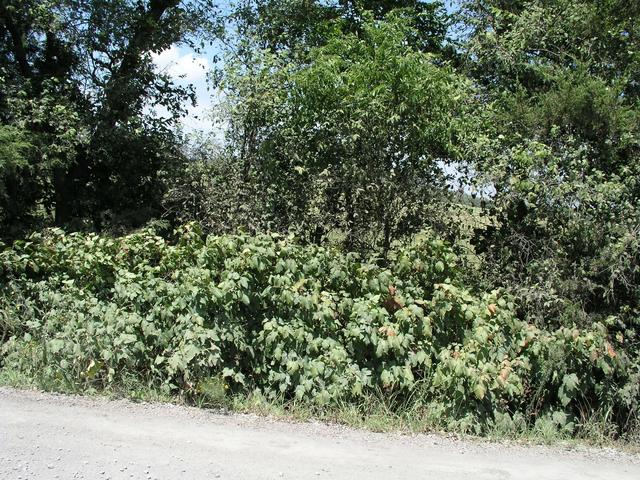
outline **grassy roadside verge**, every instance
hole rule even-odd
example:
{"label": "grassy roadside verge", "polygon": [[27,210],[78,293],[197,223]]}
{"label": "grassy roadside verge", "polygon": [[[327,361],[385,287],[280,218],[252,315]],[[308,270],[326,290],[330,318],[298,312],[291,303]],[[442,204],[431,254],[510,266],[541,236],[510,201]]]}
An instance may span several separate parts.
{"label": "grassy roadside verge", "polygon": [[526,445],[552,445],[567,448],[608,448],[640,456],[640,442],[613,438],[608,432],[606,419],[602,416],[599,421],[592,419],[588,425],[581,426],[579,436],[559,433],[555,425],[540,424],[533,428],[526,428],[518,432],[493,429],[480,436],[457,430],[446,429],[441,422],[426,414],[425,409],[416,409],[413,405],[393,406],[381,395],[371,395],[357,404],[347,403],[320,408],[302,402],[267,399],[258,391],[247,394],[230,394],[226,392],[213,390],[196,396],[169,395],[159,389],[134,383],[102,390],[90,389],[82,390],[66,387],[62,384],[52,384],[43,379],[29,378],[20,373],[0,369],[0,386],[24,390],[35,390],[75,395],[106,397],[110,399],[126,399],[134,402],[155,403],[166,403],[193,407],[228,413],[252,414],[286,422],[303,422],[316,421],[375,432],[397,434],[434,434],[479,442],[505,442]]}

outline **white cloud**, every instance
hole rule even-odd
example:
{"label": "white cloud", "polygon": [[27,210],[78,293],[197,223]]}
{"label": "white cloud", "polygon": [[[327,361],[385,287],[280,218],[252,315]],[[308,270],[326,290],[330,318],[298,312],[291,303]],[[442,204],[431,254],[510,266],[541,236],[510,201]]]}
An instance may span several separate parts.
{"label": "white cloud", "polygon": [[154,63],[159,70],[164,70],[173,63],[177,61],[180,57],[180,51],[178,47],[173,45],[169,48],[164,50],[159,53],[152,52],[151,56]]}
{"label": "white cloud", "polygon": [[160,72],[166,73],[179,83],[191,83],[202,82],[206,80],[206,75],[210,67],[210,64],[207,58],[188,51],[183,54],[177,46],[173,45],[169,48],[157,54],[153,53],[152,58],[157,70]]}
{"label": "white cloud", "polygon": [[[211,93],[208,88],[206,76],[211,67],[209,60],[204,56],[195,54],[195,52],[172,45],[171,47],[157,54],[152,54],[152,59],[158,72],[167,73],[177,85],[192,85],[196,95],[196,106],[188,106],[186,115],[182,120],[182,124],[186,130],[195,130],[210,131],[215,127],[209,115],[212,104]],[[159,116],[167,116],[169,113],[158,107],[155,113]]]}

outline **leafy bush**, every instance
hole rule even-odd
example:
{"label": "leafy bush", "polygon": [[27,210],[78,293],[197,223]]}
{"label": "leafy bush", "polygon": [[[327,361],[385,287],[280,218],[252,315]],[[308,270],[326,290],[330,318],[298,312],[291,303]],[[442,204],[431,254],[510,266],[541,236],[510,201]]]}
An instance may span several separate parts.
{"label": "leafy bush", "polygon": [[0,251],[0,319],[3,330],[2,368],[59,387],[104,389],[137,381],[169,393],[196,397],[204,392],[217,405],[224,393],[257,390],[267,398],[294,400],[322,407],[347,402],[357,404],[376,392],[419,404],[449,426],[479,432],[491,429],[553,428],[570,434],[597,412],[605,411],[617,434],[625,434],[636,421],[639,397],[638,359],[625,353],[625,338],[611,334],[615,318],[582,329],[565,327],[550,332],[516,318],[516,301],[500,290],[478,295],[462,287],[456,256],[448,245],[426,232],[407,245],[395,245],[386,262],[319,246],[297,244],[293,239],[273,234],[250,237],[246,235],[205,236],[194,223],[180,228],[173,243],[147,231],[116,238],[49,230]]}

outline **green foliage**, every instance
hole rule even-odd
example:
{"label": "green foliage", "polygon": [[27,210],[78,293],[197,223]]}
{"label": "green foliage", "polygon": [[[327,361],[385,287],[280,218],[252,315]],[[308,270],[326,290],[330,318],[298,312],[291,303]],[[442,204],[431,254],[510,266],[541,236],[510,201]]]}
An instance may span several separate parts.
{"label": "green foliage", "polygon": [[[24,133],[14,127],[4,125],[0,127],[0,174],[3,178],[12,173],[18,168],[26,166],[25,155],[30,146],[24,137]],[[4,188],[0,192],[4,191]]]}
{"label": "green foliage", "polygon": [[232,64],[226,79],[231,120],[230,141],[241,145],[238,155],[246,178],[252,178],[266,205],[269,227],[279,230],[292,229],[318,243],[332,236],[343,236],[346,249],[364,251],[379,249],[385,254],[393,241],[432,225],[447,203],[446,175],[442,166],[459,158],[459,139],[469,130],[466,116],[472,96],[472,87],[436,56],[414,48],[408,40],[415,31],[403,17],[390,13],[384,21],[375,21],[366,15],[358,33],[331,35],[323,46],[312,49],[301,66],[290,62],[287,56],[257,51],[248,67],[244,62]]}
{"label": "green foliage", "polygon": [[268,212],[261,196],[255,189],[255,184],[243,178],[242,167],[236,159],[224,152],[212,151],[209,146],[192,148],[189,153],[191,161],[184,163],[178,171],[166,171],[163,181],[167,187],[162,200],[163,218],[169,221],[171,225],[180,225],[196,219],[205,232],[219,234],[236,232],[239,228],[251,232],[264,231]]}
{"label": "green foliage", "polygon": [[[187,103],[195,101],[192,87],[178,85],[164,73],[155,70],[152,55],[177,44],[193,46],[219,33],[216,27],[217,12],[210,0],[183,2],[178,0],[118,1],[37,0],[3,0],[0,5],[0,129],[0,238],[17,238],[42,223],[81,229],[86,228],[102,229],[110,224],[137,227],[160,213],[158,209],[163,192],[159,173],[174,168],[181,140],[173,130]],[[157,118],[151,111],[151,106],[163,108],[169,118]],[[30,148],[18,148],[15,132],[19,132]],[[9,169],[18,160],[22,167]]]}
{"label": "green foliage", "polygon": [[[0,335],[5,378],[36,378],[47,386],[77,388],[124,388],[146,382],[163,396],[182,394],[209,405],[227,405],[230,394],[252,392],[259,401],[299,403],[321,412],[344,406],[357,418],[373,398],[397,418],[416,415],[435,425],[467,431],[518,435],[530,429],[543,437],[592,434],[627,435],[638,429],[640,292],[640,60],[639,3],[616,0],[463,0],[451,16],[439,1],[403,0],[358,1],[245,0],[225,11],[227,26],[224,72],[214,71],[220,100],[216,113],[226,136],[220,146],[220,132],[185,142],[176,125],[195,93],[154,68],[152,53],[182,45],[202,54],[205,43],[222,35],[214,1],[142,0],[2,0],[0,12],[0,239],[20,242],[0,247]],[[74,230],[124,235],[68,234],[43,228],[53,224]],[[167,239],[146,231],[125,235],[144,224],[164,229]],[[152,114],[155,107],[168,113],[164,119]],[[186,223],[173,237],[166,232]]]}
{"label": "green foliage", "polygon": [[600,408],[610,408],[619,435],[628,431],[638,409],[638,362],[625,353],[626,339],[612,335],[612,322],[594,324],[586,328],[540,329],[516,317],[514,299],[500,290],[477,296],[460,285],[456,254],[443,242],[426,233],[409,244],[392,248],[387,268],[353,253],[342,253],[320,246],[301,246],[290,238],[274,235],[204,236],[194,223],[177,231],[174,244],[148,231],[115,238],[47,230],[0,252],[2,287],[0,302],[5,342],[2,348],[2,367],[5,372],[16,372],[59,387],[104,389],[126,384],[133,378],[169,394],[183,394],[213,405],[225,404],[226,393],[258,391],[272,400],[288,399],[319,406],[357,404],[378,391],[396,402],[410,401],[432,413],[445,414],[441,421],[450,427],[478,432],[521,424],[536,425],[548,414],[558,428],[573,429]]}
{"label": "green foliage", "polygon": [[[255,41],[259,48],[287,54],[293,58],[302,57],[308,54],[310,49],[324,44],[332,32],[353,33],[361,31],[370,17],[380,21],[391,12],[399,13],[413,28],[413,33],[409,39],[412,45],[424,51],[438,52],[445,49],[447,29],[451,23],[442,1],[408,0],[366,0],[357,2],[292,0],[246,0],[239,3],[233,14],[237,29],[241,33],[239,42]],[[247,45],[237,49],[244,54]]]}
{"label": "green foliage", "polygon": [[[31,203],[28,197],[29,193],[25,185],[16,185],[14,178],[18,173],[28,168],[29,164],[27,159],[29,151],[32,147],[21,130],[12,126],[0,125],[0,224],[11,224],[26,214],[25,210]],[[19,202],[14,202],[17,195],[17,190],[22,190],[26,198],[21,198]]]}

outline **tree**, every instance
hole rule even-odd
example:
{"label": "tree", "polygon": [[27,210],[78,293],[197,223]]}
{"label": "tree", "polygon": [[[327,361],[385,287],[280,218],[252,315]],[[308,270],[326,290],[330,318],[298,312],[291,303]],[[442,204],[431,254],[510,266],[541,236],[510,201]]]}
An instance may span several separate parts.
{"label": "tree", "polygon": [[259,49],[269,49],[272,53],[285,51],[294,56],[307,54],[310,48],[323,45],[336,29],[344,33],[354,33],[361,32],[369,17],[380,20],[393,10],[397,16],[402,16],[412,28],[406,39],[422,51],[441,52],[448,47],[447,32],[451,20],[445,9],[442,1],[406,0],[334,0],[328,1],[306,0],[245,0],[235,11],[234,17],[242,40],[253,40]]}
{"label": "tree", "polygon": [[392,241],[435,222],[434,207],[448,190],[442,164],[457,158],[457,140],[464,131],[464,114],[471,100],[469,84],[437,57],[411,46],[407,41],[415,32],[406,21],[393,14],[383,21],[367,20],[358,33],[337,33],[326,41],[326,45],[312,49],[307,63],[299,67],[281,56],[263,52],[252,67],[238,66],[229,78],[230,88],[229,98],[234,105],[231,134],[245,142],[237,151],[243,158],[246,170],[255,177],[270,205],[272,225],[280,229],[294,227],[306,237],[317,241],[332,236],[343,236],[346,249],[379,249],[385,255]]}
{"label": "tree", "polygon": [[[184,110],[185,101],[193,101],[193,92],[188,88],[178,87],[165,75],[154,70],[150,53],[161,51],[176,43],[195,44],[215,32],[215,7],[210,1],[150,0],[146,1],[66,0],[27,1],[1,0],[0,17],[3,27],[0,37],[0,67],[2,86],[0,101],[0,118],[3,124],[19,129],[33,145],[26,165],[13,172],[10,182],[17,183],[29,181],[38,192],[29,204],[20,204],[23,211],[33,210],[36,203],[54,214],[56,224],[67,224],[73,219],[88,220],[99,229],[105,212],[122,213],[158,204],[159,196],[156,173],[177,155],[177,141],[169,128]],[[157,120],[146,113],[149,105],[165,107],[170,113],[170,120]],[[21,203],[15,197],[7,203]]]}
{"label": "tree", "polygon": [[470,35],[466,38],[467,70],[481,88],[487,107],[479,121],[485,128],[475,160],[476,183],[496,191],[486,204],[486,213],[496,216],[498,225],[477,238],[477,245],[487,256],[487,282],[518,290],[525,317],[540,322],[586,322],[608,315],[617,315],[621,322],[633,322],[640,311],[639,273],[640,179],[640,112],[638,108],[638,81],[640,53],[637,2],[569,0],[504,2],[489,0],[463,2],[463,19]]}

